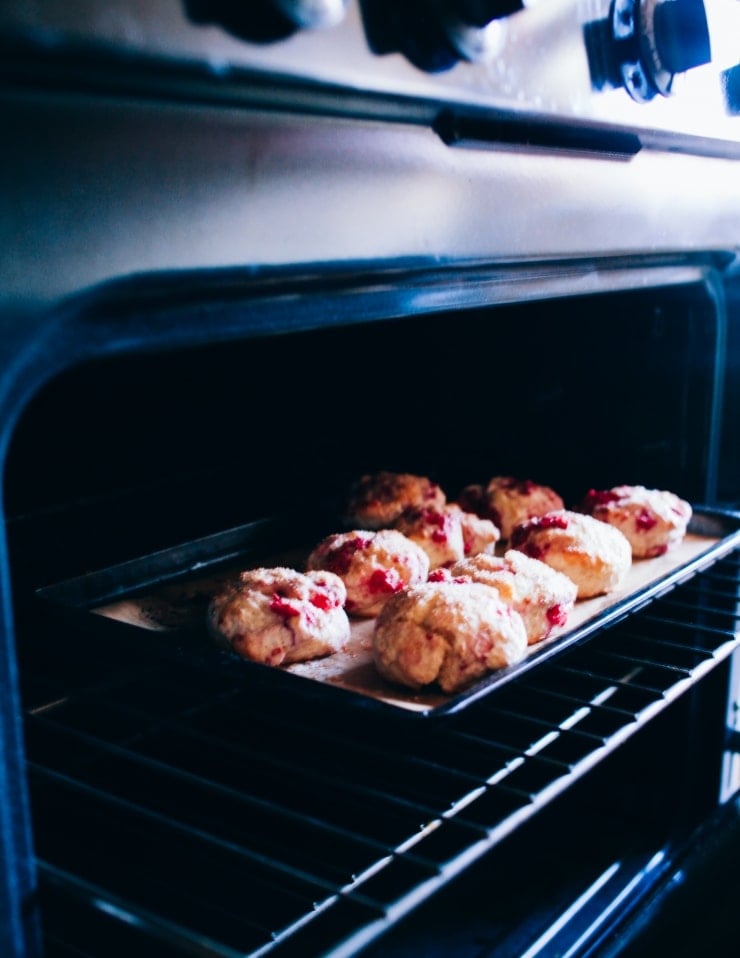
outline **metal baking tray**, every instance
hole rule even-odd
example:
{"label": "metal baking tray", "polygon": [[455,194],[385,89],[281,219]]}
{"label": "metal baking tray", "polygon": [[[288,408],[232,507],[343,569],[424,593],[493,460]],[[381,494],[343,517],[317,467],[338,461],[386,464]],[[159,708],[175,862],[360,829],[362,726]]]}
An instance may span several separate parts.
{"label": "metal baking tray", "polygon": [[206,632],[205,615],[209,598],[233,571],[259,566],[284,565],[302,570],[308,552],[323,536],[340,528],[316,514],[311,528],[288,517],[254,522],[40,589],[36,596],[53,607],[83,614],[88,625],[106,620],[120,629],[128,629],[131,641],[147,642],[152,653],[194,657],[204,667],[228,668],[239,679],[291,695],[331,696],[367,707],[393,710],[421,716],[441,716],[455,713],[526,671],[632,613],[740,547],[740,513],[696,507],[684,541],[663,556],[634,561],[624,586],[610,595],[578,601],[566,625],[555,630],[546,641],[530,647],[527,655],[520,663],[494,671],[451,696],[432,686],[418,692],[387,683],[375,670],[370,649],[374,619],[352,620],[352,638],[344,650],[322,659],[280,668],[257,664],[217,648]]}

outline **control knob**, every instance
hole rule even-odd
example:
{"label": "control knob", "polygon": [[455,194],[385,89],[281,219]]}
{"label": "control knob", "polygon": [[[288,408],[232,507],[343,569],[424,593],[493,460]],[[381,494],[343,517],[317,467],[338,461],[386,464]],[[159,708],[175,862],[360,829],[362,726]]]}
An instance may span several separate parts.
{"label": "control knob", "polygon": [[315,29],[333,26],[341,20],[345,13],[348,0],[185,0],[186,12],[192,21],[202,24],[217,24],[236,36],[252,42],[265,43],[283,39],[302,29]]}
{"label": "control knob", "polygon": [[370,48],[377,54],[400,52],[414,65],[427,72],[439,72],[450,69],[463,59],[470,61],[489,60],[500,50],[503,34],[502,19],[522,8],[523,0],[362,0],[361,9]]}
{"label": "control knob", "polygon": [[496,19],[507,16],[523,8],[522,0],[451,0],[448,4],[452,13],[463,23],[470,26],[483,28]]}
{"label": "control knob", "polygon": [[312,29],[334,26],[344,17],[348,0],[273,0],[275,7],[285,15],[287,19],[300,28]]}
{"label": "control knob", "polygon": [[650,101],[656,94],[669,95],[675,75],[709,62],[711,57],[708,23],[703,0],[614,0],[611,15],[611,27],[615,53],[623,84],[632,97],[639,102]]}
{"label": "control knob", "polygon": [[440,10],[442,24],[451,43],[461,57],[470,61],[481,61],[489,59],[497,52],[501,44],[502,34],[501,20],[523,8],[523,0],[442,0]]}

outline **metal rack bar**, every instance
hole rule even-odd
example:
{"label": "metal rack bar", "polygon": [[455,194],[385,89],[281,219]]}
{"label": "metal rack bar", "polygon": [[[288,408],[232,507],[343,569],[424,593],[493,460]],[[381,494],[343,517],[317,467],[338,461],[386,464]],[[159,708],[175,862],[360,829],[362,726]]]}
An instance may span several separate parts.
{"label": "metal rack bar", "polygon": [[[707,602],[706,581],[716,593],[717,576],[712,568],[689,582],[684,594],[701,595],[700,611],[722,625],[685,624],[655,612],[660,600],[508,685],[436,727],[364,715],[342,726],[331,712],[266,718],[242,694],[206,689],[201,703],[186,693],[167,703],[130,702],[110,700],[110,689],[88,689],[27,715],[31,782],[38,797],[51,784],[65,797],[108,823],[91,830],[142,827],[139,847],[144,852],[147,836],[198,847],[203,856],[226,861],[253,889],[265,884],[236,922],[217,889],[195,882],[192,911],[153,907],[167,871],[135,902],[100,875],[78,874],[68,862],[52,861],[43,846],[48,837],[44,816],[58,829],[59,803],[38,802],[41,872],[48,893],[84,900],[86,908],[104,910],[107,920],[151,926],[153,935],[185,949],[190,935],[207,950],[191,953],[226,958],[237,951],[258,956],[351,955],[393,925],[572,786],[738,647],[737,590],[719,590],[716,606]],[[238,829],[240,815],[256,817],[265,834]],[[79,819],[69,843],[87,840],[85,819]],[[316,832],[307,853],[299,849],[298,835]],[[671,603],[684,605],[683,585],[671,592]],[[637,658],[623,649],[628,642],[645,648]],[[287,833],[273,841],[270,831]]]}

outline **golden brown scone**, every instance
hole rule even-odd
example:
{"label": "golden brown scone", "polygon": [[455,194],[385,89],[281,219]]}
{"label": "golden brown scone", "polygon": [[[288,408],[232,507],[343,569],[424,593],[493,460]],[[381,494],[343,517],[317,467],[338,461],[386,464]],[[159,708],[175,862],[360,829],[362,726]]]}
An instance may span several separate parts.
{"label": "golden brown scone", "polygon": [[512,549],[507,551],[503,557],[481,554],[462,560],[451,567],[449,573],[454,580],[475,581],[494,588],[502,600],[513,607],[521,616],[527,632],[528,643],[532,645],[547,638],[555,627],[564,626],[577,598],[577,587],[571,579],[539,560]]}
{"label": "golden brown scone", "polygon": [[492,516],[488,512],[488,507],[485,486],[480,484],[471,484],[464,487],[458,496],[457,504],[463,510],[494,521]]}
{"label": "golden brown scone", "polygon": [[484,492],[485,514],[497,525],[504,540],[509,540],[515,527],[529,518],[540,516],[552,511],[564,508],[564,501],[552,488],[527,480],[522,480],[508,476],[496,476],[490,480]]}
{"label": "golden brown scone", "polygon": [[544,562],[567,576],[577,584],[579,600],[614,591],[622,585],[631,565],[631,547],[625,536],[617,529],[590,516],[567,510],[558,510],[528,520],[516,527],[511,535],[511,548]]}
{"label": "golden brown scone", "polygon": [[321,657],[337,651],[348,641],[350,633],[349,621],[343,606],[347,592],[341,579],[329,572],[311,572],[304,574],[288,567],[256,568],[243,572],[212,599],[208,606],[207,623],[209,631],[219,644],[252,661],[278,666]]}
{"label": "golden brown scone", "polygon": [[394,524],[395,528],[423,549],[429,558],[430,570],[456,562],[465,555],[465,546],[462,523],[459,514],[446,507],[439,509],[432,507],[406,509]]}
{"label": "golden brown scone", "polygon": [[440,509],[446,504],[446,497],[440,486],[425,477],[404,473],[382,472],[362,476],[355,485],[345,511],[345,525],[364,529],[378,529],[392,526],[407,508],[429,508]]}
{"label": "golden brown scone", "polygon": [[618,528],[631,543],[633,558],[644,558],[662,555],[684,538],[692,513],[692,506],[672,492],[647,488],[640,485],[621,485],[605,490],[589,490],[580,507],[580,511]]}
{"label": "golden brown scone", "polygon": [[411,586],[425,581],[429,570],[429,559],[423,549],[395,529],[355,530],[330,535],[320,542],[307,558],[307,568],[314,570],[325,569],[340,577],[346,589],[345,609],[350,615],[369,617],[376,615],[392,595]]}
{"label": "golden brown scone", "polygon": [[414,587],[391,598],[378,616],[373,633],[373,655],[378,672],[388,680],[416,689],[435,682],[446,692],[453,692],[491,671],[520,661],[526,653],[527,639],[524,625],[519,614],[499,599],[490,588],[478,583],[431,582]]}
{"label": "golden brown scone", "polygon": [[488,553],[493,554],[497,543],[501,538],[500,530],[491,519],[481,517],[474,513],[463,510],[457,503],[449,503],[445,507],[447,511],[453,512],[459,516],[462,529],[464,556],[473,556],[482,553]]}

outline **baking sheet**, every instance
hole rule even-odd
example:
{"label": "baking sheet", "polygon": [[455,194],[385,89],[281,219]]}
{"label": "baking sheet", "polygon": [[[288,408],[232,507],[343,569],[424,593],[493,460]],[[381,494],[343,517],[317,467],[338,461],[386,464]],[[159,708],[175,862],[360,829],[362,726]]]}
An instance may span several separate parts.
{"label": "baking sheet", "polygon": [[[565,626],[556,628],[546,641],[530,647],[524,661],[494,672],[450,696],[431,686],[418,692],[390,684],[377,673],[372,662],[371,641],[375,619],[352,619],[351,639],[345,649],[326,658],[275,669],[289,679],[291,675],[339,688],[372,702],[422,715],[447,714],[459,710],[537,663],[637,609],[740,545],[740,514],[696,510],[687,535],[679,545],[663,556],[634,561],[623,587],[609,595],[578,601]],[[251,543],[248,528],[231,531],[44,590],[48,599],[86,608],[88,612],[143,630],[171,636],[186,635],[202,649],[211,649],[214,656],[221,655],[205,631],[205,611],[209,598],[233,571],[263,565],[287,565],[301,569],[308,550],[298,549],[255,553],[252,546],[250,556],[229,556],[229,551],[240,552],[239,545]],[[236,667],[266,669],[232,655]],[[269,526],[260,527],[261,538],[269,540]],[[219,566],[206,575],[204,570]]]}

